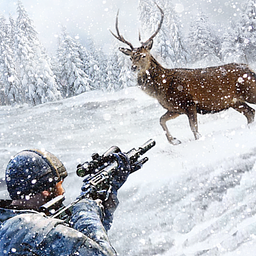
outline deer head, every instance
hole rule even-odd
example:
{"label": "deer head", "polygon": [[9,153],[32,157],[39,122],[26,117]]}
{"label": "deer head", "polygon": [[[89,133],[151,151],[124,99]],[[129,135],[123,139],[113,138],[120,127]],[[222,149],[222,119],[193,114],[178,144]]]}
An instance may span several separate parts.
{"label": "deer head", "polygon": [[146,41],[145,42],[141,42],[140,34],[139,36],[139,40],[142,44],[140,47],[134,48],[132,44],[126,40],[124,38],[120,33],[119,31],[118,24],[118,16],[119,12],[117,13],[116,20],[116,29],[117,35],[115,35],[111,30],[112,35],[120,41],[128,45],[131,48],[124,48],[120,47],[119,50],[126,55],[130,56],[132,63],[132,70],[135,71],[146,70],[148,65],[149,65],[151,56],[150,51],[153,45],[153,39],[158,33],[159,32],[163,22],[164,14],[163,10],[157,5],[161,13],[161,19],[158,27],[154,34]]}

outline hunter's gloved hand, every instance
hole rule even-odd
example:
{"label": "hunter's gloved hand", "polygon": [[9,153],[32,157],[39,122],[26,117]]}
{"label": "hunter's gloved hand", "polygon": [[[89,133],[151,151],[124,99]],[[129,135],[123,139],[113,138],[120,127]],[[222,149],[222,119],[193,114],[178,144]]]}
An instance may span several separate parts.
{"label": "hunter's gloved hand", "polygon": [[131,169],[129,160],[126,156],[125,154],[120,152],[121,153],[114,153],[110,156],[117,162],[118,165],[115,172],[114,173],[111,185],[111,190],[108,196],[107,200],[103,201],[102,203],[104,207],[104,217],[103,224],[107,232],[110,228],[113,220],[113,214],[117,207],[119,203],[117,196],[117,190],[124,184],[128,177],[130,173]]}
{"label": "hunter's gloved hand", "polygon": [[115,172],[113,176],[112,185],[113,189],[117,191],[125,182],[127,179],[129,175],[131,170],[130,163],[128,158],[124,153],[120,152],[121,153],[114,153],[110,156],[116,161],[118,165]]}
{"label": "hunter's gloved hand", "polygon": [[[110,160],[111,158],[113,162],[114,160],[117,164],[116,170],[114,171],[112,179],[110,184],[111,186],[111,192],[112,192],[116,193],[119,188],[124,184],[127,179],[129,175],[131,170],[130,163],[128,158],[124,153],[120,152],[118,153],[114,153],[110,155]],[[83,185],[81,188],[81,194],[79,195],[85,195],[90,187],[88,184],[88,180],[86,179],[90,179],[90,177],[86,177],[83,181]],[[103,199],[99,194],[99,197],[95,198],[95,196],[91,197],[94,199],[98,199],[96,198]],[[102,195],[103,197],[105,196],[103,195]],[[101,191],[98,192],[100,193]]]}
{"label": "hunter's gloved hand", "polygon": [[110,230],[109,229],[113,220],[113,214],[117,207],[119,203],[117,196],[117,190],[124,184],[128,177],[130,173],[131,169],[129,160],[125,154],[120,152],[121,153],[114,153],[110,155],[110,159],[117,162],[117,166],[113,174],[109,189],[108,191],[102,190],[104,191],[97,191],[97,193],[88,194],[88,190],[90,190],[90,186],[88,186],[88,178],[86,178],[82,181],[84,182],[82,187],[80,197],[85,195],[91,199],[96,200],[96,201],[100,199],[102,203],[103,209],[102,208],[104,218],[103,218],[102,222],[106,230]]}
{"label": "hunter's gloved hand", "polygon": [[91,185],[90,187],[89,181],[91,177],[90,176],[86,176],[86,177],[83,181],[83,186],[82,184],[80,195],[79,197],[81,197],[81,196],[89,198],[95,200],[95,199],[99,199],[99,197],[95,191],[92,187]]}

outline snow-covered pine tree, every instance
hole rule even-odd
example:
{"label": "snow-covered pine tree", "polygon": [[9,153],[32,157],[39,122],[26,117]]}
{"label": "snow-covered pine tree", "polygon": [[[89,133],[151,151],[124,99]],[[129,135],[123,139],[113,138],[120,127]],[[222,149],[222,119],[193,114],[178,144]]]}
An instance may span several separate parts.
{"label": "snow-covered pine tree", "polygon": [[95,51],[91,52],[92,56],[91,58],[95,59],[97,62],[97,66],[95,65],[93,70],[94,78],[95,83],[97,87],[95,88],[100,89],[105,88],[106,84],[107,76],[107,68],[108,56],[105,54],[101,48],[95,48]]}
{"label": "snow-covered pine tree", "polygon": [[256,57],[256,0],[248,0],[244,2],[243,9],[241,14],[241,18],[236,20],[236,33],[238,36],[240,44],[245,56],[245,61],[248,62],[254,62]]}
{"label": "snow-covered pine tree", "polygon": [[103,83],[105,83],[106,75],[106,59],[104,53],[100,50],[102,49],[97,49],[94,43],[90,37],[88,40],[87,46],[84,52],[83,59],[84,70],[85,72],[88,76],[90,85],[92,89],[100,89]]}
{"label": "snow-covered pine tree", "polygon": [[84,72],[87,76],[88,78],[88,82],[91,89],[95,89],[95,87],[92,75],[93,66],[96,65],[96,61],[93,61],[91,58],[90,54],[87,49],[88,48],[81,45],[79,45],[80,48],[78,52],[79,52],[80,58],[82,62],[82,68]]}
{"label": "snow-covered pine tree", "polygon": [[[119,51],[117,52],[118,60],[118,64],[121,69],[120,71],[118,80],[119,80],[121,90],[122,89],[128,87],[136,86],[137,82],[136,76],[134,72],[131,69],[131,62],[129,59],[129,58]],[[118,48],[116,47],[115,47],[116,49]]]}
{"label": "snow-covered pine tree", "polygon": [[51,57],[50,61],[51,65],[51,69],[53,73],[54,78],[57,85],[59,91],[62,97],[62,90],[60,78],[61,78],[61,72],[58,58],[57,57],[57,53],[56,55]]}
{"label": "snow-covered pine tree", "polygon": [[121,85],[119,80],[119,76],[121,67],[118,64],[118,57],[116,51],[111,51],[114,53],[110,55],[109,56],[107,64],[107,70],[106,68],[107,75],[105,89],[108,91],[115,91],[121,89]]}
{"label": "snow-covered pine tree", "polygon": [[[167,0],[159,0],[158,4],[163,10],[165,15],[163,24],[159,33],[155,39],[154,37],[154,43],[155,47],[153,47],[152,52],[157,59],[161,58],[161,63],[166,65],[170,67],[179,66],[184,66],[187,62],[187,57],[188,53],[183,44],[183,37],[180,23],[171,1]],[[143,33],[145,38],[150,36],[156,29],[159,23],[160,19],[160,15],[159,10],[153,0],[139,0],[140,20],[142,28]]]}
{"label": "snow-covered pine tree", "polygon": [[[2,78],[4,71],[3,66],[4,60],[5,59],[1,58],[2,53],[1,55],[3,44],[4,43],[1,43],[0,46],[0,79],[0,105],[5,105],[6,103],[6,96],[4,92],[4,83]],[[3,42],[6,36],[6,28],[5,19],[2,17],[0,17],[0,42]]]}
{"label": "snow-covered pine tree", "polygon": [[18,15],[16,22],[15,26],[16,27],[12,28],[14,36],[14,51],[16,63],[16,69],[21,83],[23,96],[23,100],[28,103],[35,105],[49,101],[55,100],[60,97],[60,93],[57,89],[57,85],[54,80],[53,73],[51,70],[49,60],[46,55],[37,37],[37,33],[25,9],[20,1],[18,1],[17,9]]}
{"label": "snow-covered pine tree", "polygon": [[59,73],[60,77],[58,79],[60,82],[61,89],[63,97],[70,97],[91,90],[90,83],[89,85],[88,77],[85,73],[83,69],[83,62],[81,58],[81,46],[79,42],[68,35],[65,28],[63,28],[57,52],[57,57],[59,65]]}
{"label": "snow-covered pine tree", "polygon": [[[47,54],[45,50],[41,45],[40,48],[41,52],[38,52],[38,62],[39,68],[36,73],[37,77],[39,77],[38,81],[39,89],[41,96],[41,102],[43,103],[60,99],[62,98],[60,92],[60,87],[59,89],[57,82],[56,84],[55,76],[53,70],[51,59]],[[40,85],[41,82],[41,87]]]}
{"label": "snow-covered pine tree", "polygon": [[191,58],[193,62],[201,63],[203,66],[207,65],[216,64],[220,64],[220,52],[221,40],[214,29],[213,24],[209,22],[208,18],[205,14],[201,13],[196,17],[198,18],[191,22],[187,41],[190,49],[194,49],[190,52],[192,53]]}
{"label": "snow-covered pine tree", "polygon": [[11,34],[10,26],[6,22],[5,18],[1,16],[0,21],[0,77],[0,105],[7,104],[13,104],[21,102],[21,97],[20,82],[17,75],[15,68],[13,52],[11,46],[12,41]]}
{"label": "snow-covered pine tree", "polygon": [[237,63],[244,62],[247,60],[246,59],[241,42],[240,34],[241,34],[239,30],[236,26],[236,22],[235,22],[231,24],[231,28],[223,35],[223,39],[221,47],[220,55],[223,62],[226,63],[236,62]]}

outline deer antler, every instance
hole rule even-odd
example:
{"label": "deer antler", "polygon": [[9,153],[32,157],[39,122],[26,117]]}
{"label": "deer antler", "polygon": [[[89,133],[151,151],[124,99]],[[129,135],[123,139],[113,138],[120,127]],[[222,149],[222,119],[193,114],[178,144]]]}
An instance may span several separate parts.
{"label": "deer antler", "polygon": [[131,50],[135,49],[134,48],[131,43],[124,39],[125,38],[121,35],[120,35],[118,27],[118,20],[119,10],[118,10],[116,18],[116,29],[117,35],[115,35],[110,29],[110,31],[114,37],[118,39],[120,41],[130,46]]}
{"label": "deer antler", "polygon": [[141,42],[142,46],[146,46],[157,34],[159,32],[163,22],[164,14],[163,10],[162,10],[158,4],[156,4],[159,9],[161,13],[161,19],[158,27],[154,34],[145,42]]}

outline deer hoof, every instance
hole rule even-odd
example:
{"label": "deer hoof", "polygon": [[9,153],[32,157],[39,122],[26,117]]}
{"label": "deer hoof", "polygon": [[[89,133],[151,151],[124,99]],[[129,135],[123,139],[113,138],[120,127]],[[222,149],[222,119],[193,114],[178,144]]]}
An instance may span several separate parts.
{"label": "deer hoof", "polygon": [[252,128],[256,127],[256,122],[251,122],[253,123],[248,123],[248,127],[249,129]]}
{"label": "deer hoof", "polygon": [[171,138],[173,139],[169,140],[170,143],[174,145],[178,145],[181,144],[181,141],[175,138]]}
{"label": "deer hoof", "polygon": [[195,138],[195,140],[197,140],[201,138],[202,137],[200,133],[198,133],[198,132],[194,134]]}

